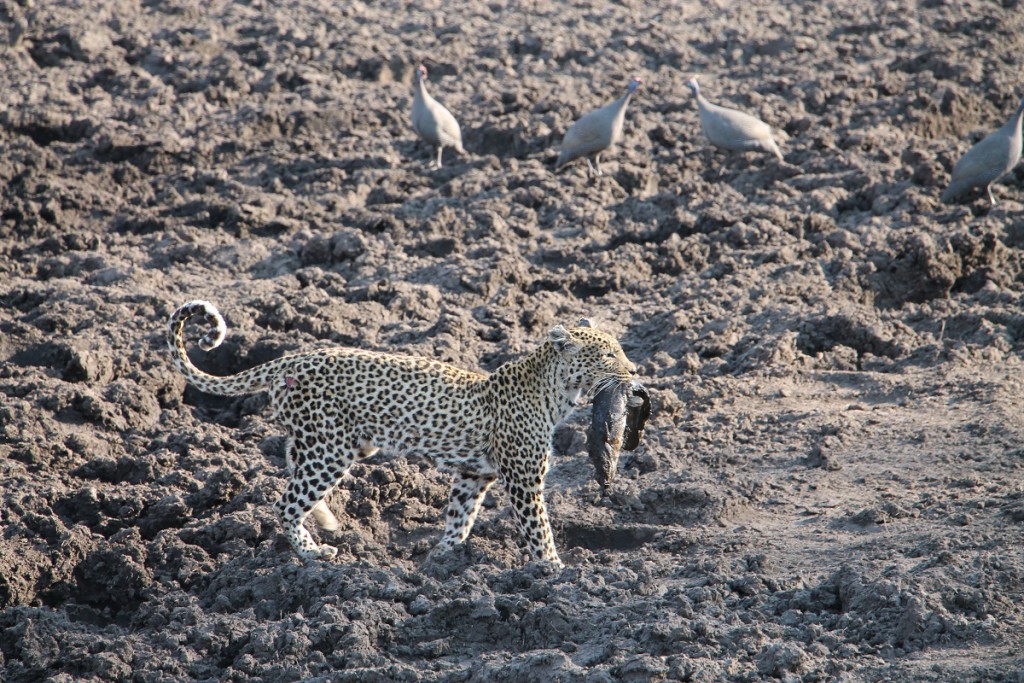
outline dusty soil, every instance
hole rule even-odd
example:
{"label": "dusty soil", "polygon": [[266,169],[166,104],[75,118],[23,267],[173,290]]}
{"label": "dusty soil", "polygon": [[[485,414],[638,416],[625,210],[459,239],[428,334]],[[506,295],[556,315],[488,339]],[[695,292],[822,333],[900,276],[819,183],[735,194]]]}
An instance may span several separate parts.
{"label": "dusty soil", "polygon": [[[978,197],[954,207],[937,201],[954,162],[978,137],[1004,123],[1021,95],[1024,14],[1018,2],[669,2],[656,11],[641,3],[387,2],[132,0],[0,0],[0,202],[0,660],[6,680],[555,681],[1024,681],[1024,168],[996,185],[997,207]],[[196,361],[216,373],[230,373],[296,349],[332,343],[421,354],[486,371],[532,348],[551,326],[587,315],[620,336],[656,405],[641,448],[626,456],[607,495],[595,483],[584,440],[590,411],[580,410],[557,432],[548,498],[565,570],[526,563],[501,492],[492,495],[463,553],[427,561],[441,528],[446,479],[423,461],[380,459],[356,467],[330,502],[342,521],[337,561],[301,564],[283,542],[271,505],[284,486],[282,443],[259,395],[235,401],[189,390],[171,368],[162,337],[167,314],[189,298],[214,300],[230,322],[226,345]],[[561,134],[577,116],[616,97],[634,73],[645,80],[628,113],[624,144],[604,158],[605,177],[588,178],[583,163],[552,173]],[[787,161],[718,153],[704,141],[684,82],[696,72],[709,99],[755,112],[775,127]],[[408,121],[412,68],[422,60],[431,72],[430,90],[461,119],[468,155],[431,170],[432,151],[415,140]]]}

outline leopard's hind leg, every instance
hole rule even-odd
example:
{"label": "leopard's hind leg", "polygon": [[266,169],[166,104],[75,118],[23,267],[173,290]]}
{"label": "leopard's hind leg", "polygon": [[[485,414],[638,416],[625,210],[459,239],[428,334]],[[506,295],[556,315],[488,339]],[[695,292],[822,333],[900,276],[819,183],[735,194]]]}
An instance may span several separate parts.
{"label": "leopard's hind leg", "polygon": [[327,506],[325,500],[320,500],[311,512],[318,526],[329,531],[335,531],[340,528],[340,524],[337,518]]}
{"label": "leopard's hind leg", "polygon": [[331,452],[322,446],[309,453],[298,439],[294,444],[290,479],[282,496],[276,505],[287,537],[294,550],[305,559],[329,559],[336,555],[337,549],[329,544],[318,545],[302,523],[311,512],[321,524],[324,510],[336,526],[337,520],[324,504],[324,499],[331,492],[361,452],[358,448],[340,448]]}
{"label": "leopard's hind leg", "polygon": [[[340,524],[337,518],[328,507],[325,500],[320,500],[313,509],[311,513],[319,527],[331,531],[335,531],[340,528]],[[294,439],[290,437],[285,441],[285,453],[286,465],[290,473],[294,471],[293,451],[294,447]]]}

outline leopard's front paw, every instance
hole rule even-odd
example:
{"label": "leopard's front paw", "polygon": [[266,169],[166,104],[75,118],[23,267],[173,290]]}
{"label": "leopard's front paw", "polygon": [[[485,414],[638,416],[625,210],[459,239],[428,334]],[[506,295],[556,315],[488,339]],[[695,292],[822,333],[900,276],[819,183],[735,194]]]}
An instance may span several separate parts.
{"label": "leopard's front paw", "polygon": [[543,560],[539,562],[541,565],[551,569],[554,572],[558,572],[565,568],[564,563],[557,557],[551,560]]}
{"label": "leopard's front paw", "polygon": [[458,555],[456,551],[461,549],[464,555],[469,546],[448,539],[444,539],[435,545],[428,553],[426,559],[429,561],[446,561]]}

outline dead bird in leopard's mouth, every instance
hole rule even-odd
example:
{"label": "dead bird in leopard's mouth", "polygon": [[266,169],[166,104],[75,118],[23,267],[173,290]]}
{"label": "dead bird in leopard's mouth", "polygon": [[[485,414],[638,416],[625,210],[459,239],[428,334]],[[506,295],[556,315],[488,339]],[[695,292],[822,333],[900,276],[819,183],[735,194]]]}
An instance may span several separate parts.
{"label": "dead bird in leopard's mouth", "polygon": [[621,450],[634,451],[639,445],[645,425],[651,414],[651,400],[647,390],[637,379],[629,382],[614,382],[600,387],[594,397],[591,423],[587,431],[588,451],[595,469],[595,477],[601,486],[607,488],[614,478]]}

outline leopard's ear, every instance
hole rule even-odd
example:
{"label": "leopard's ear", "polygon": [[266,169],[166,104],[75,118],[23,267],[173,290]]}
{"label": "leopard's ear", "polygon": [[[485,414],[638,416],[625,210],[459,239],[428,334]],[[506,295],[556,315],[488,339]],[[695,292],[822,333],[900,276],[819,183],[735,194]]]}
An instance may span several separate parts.
{"label": "leopard's ear", "polygon": [[589,318],[581,318],[577,324],[577,327],[593,328],[594,326]]}
{"label": "leopard's ear", "polygon": [[548,341],[551,342],[555,349],[560,352],[573,352],[580,348],[578,344],[572,340],[566,329],[561,325],[557,325],[548,332]]}
{"label": "leopard's ear", "polygon": [[568,334],[566,329],[561,325],[557,325],[548,332],[548,340],[553,344],[557,346],[560,344],[564,344],[568,339]]}

